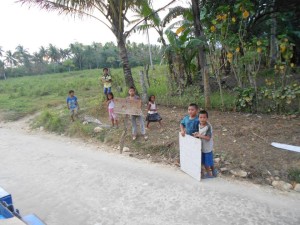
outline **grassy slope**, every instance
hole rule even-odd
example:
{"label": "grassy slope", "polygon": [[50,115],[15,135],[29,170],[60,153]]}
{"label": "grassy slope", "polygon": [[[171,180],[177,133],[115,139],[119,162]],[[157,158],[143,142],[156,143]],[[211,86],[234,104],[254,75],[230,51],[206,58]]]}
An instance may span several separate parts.
{"label": "grassy slope", "polygon": [[[54,74],[16,78],[12,78],[7,80],[0,80],[0,100],[1,110],[4,114],[6,119],[12,120],[17,119],[23,116],[46,108],[65,104],[65,100],[69,89],[73,89],[79,100],[82,108],[91,107],[96,104],[99,104],[100,100],[99,95],[102,99],[102,88],[98,80],[101,70],[86,70],[84,71],[78,71],[67,73]],[[194,87],[188,89],[183,97],[171,96],[168,93],[167,78],[167,70],[165,66],[157,66],[155,70],[149,70],[151,86],[148,90],[148,94],[155,94],[157,97],[157,102],[165,105],[186,106],[188,102],[196,102],[203,106],[203,97],[200,93],[199,89]],[[117,96],[125,96],[127,92],[124,87],[124,79],[121,69],[112,69],[112,73],[114,86],[115,91],[117,86],[123,87],[123,91],[115,94]],[[212,94],[212,105],[214,109],[220,107],[220,99],[218,93]],[[132,70],[135,81],[138,88],[140,91],[139,72],[142,68],[137,67]],[[229,108],[233,107],[233,97],[225,94],[225,105]]]}

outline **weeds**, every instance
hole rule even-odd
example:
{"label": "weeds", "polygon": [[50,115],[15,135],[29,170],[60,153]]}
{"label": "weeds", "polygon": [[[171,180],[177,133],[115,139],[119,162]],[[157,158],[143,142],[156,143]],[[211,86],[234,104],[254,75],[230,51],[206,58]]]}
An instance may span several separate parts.
{"label": "weeds", "polygon": [[290,180],[296,182],[296,183],[300,183],[300,169],[298,168],[292,168],[294,169],[290,169],[288,172],[288,176]]}

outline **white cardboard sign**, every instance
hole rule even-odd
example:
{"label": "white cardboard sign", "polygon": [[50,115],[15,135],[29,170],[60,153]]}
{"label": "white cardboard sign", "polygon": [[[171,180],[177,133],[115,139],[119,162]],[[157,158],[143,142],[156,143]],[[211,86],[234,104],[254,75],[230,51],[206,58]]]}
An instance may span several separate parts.
{"label": "white cardboard sign", "polygon": [[199,181],[201,180],[201,140],[193,137],[189,135],[185,135],[185,137],[183,137],[179,132],[179,137],[180,157],[180,162],[181,170],[189,175],[195,179]]}

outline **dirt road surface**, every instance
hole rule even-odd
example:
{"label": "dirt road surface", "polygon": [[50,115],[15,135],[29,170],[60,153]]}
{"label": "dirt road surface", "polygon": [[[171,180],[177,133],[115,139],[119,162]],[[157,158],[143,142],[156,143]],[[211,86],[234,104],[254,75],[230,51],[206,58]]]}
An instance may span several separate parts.
{"label": "dirt road surface", "polygon": [[279,192],[269,187],[264,187],[245,182],[232,181],[221,178],[205,180],[200,183],[194,180],[176,168],[146,162],[120,155],[101,151],[109,147],[87,144],[82,141],[40,132],[31,132],[21,124],[0,124],[0,185],[13,194],[15,204],[22,214],[35,213],[49,225],[155,225],[244,224],[285,224],[300,224],[300,195],[296,193]]}

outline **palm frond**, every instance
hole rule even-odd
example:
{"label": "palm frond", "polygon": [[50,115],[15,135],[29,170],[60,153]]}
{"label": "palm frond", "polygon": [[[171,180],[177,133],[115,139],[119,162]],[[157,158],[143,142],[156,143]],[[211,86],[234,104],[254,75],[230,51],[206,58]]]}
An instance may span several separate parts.
{"label": "palm frond", "polygon": [[181,6],[176,6],[178,7],[175,7],[171,9],[170,10],[168,14],[166,15],[162,21],[162,26],[165,27],[166,25],[167,24],[171,22],[171,21],[179,16],[187,15],[187,14],[191,13],[191,9],[190,8],[186,8]]}
{"label": "palm frond", "polygon": [[17,2],[19,2],[23,5],[28,5],[29,7],[36,6],[41,9],[43,10],[50,11],[55,11],[59,13],[57,14],[62,14],[75,16],[82,17],[86,16],[91,17],[99,21],[109,28],[110,30],[111,28],[104,21],[93,15],[94,10],[97,9],[102,13],[101,11],[104,9],[104,5],[99,3],[102,1],[86,0],[52,0],[54,1],[46,0],[17,0]]}

